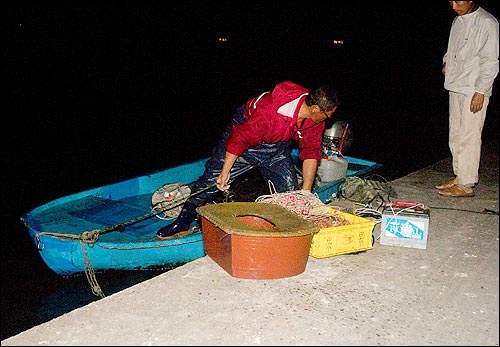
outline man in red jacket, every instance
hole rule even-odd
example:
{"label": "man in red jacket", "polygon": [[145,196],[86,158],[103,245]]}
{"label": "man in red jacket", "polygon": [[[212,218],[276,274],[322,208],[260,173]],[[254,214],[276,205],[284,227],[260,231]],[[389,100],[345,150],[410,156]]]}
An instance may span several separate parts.
{"label": "man in red jacket", "polygon": [[301,188],[310,191],[313,185],[321,152],[322,137],[325,126],[324,121],[333,115],[340,103],[337,91],[329,86],[322,86],[311,92],[305,88],[292,82],[286,81],[277,84],[273,90],[265,92],[247,101],[245,105],[238,108],[215,148],[212,156],[208,161],[203,175],[189,187],[192,193],[207,189],[192,196],[185,202],[179,215],[174,222],[160,229],[157,233],[158,239],[164,239],[188,229],[197,216],[196,208],[210,200],[219,191],[227,191],[235,178],[257,166],[264,180],[272,182],[278,193],[299,189],[297,177],[291,155],[290,144],[292,140],[298,141],[299,157],[303,162],[302,169],[303,183]]}

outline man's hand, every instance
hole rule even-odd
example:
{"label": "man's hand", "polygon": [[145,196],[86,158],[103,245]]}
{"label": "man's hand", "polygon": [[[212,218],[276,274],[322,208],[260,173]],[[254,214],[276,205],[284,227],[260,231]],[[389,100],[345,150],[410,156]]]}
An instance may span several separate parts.
{"label": "man's hand", "polygon": [[224,191],[228,191],[230,187],[230,186],[228,183],[229,179],[229,175],[224,173],[225,172],[221,172],[221,173],[216,180],[216,186],[219,190]]}
{"label": "man's hand", "polygon": [[316,176],[318,164],[318,160],[314,159],[305,159],[303,162],[302,168],[303,184],[302,189],[311,191],[313,187],[315,178]]}
{"label": "man's hand", "polygon": [[224,163],[221,172],[217,178],[216,181],[216,186],[219,190],[224,191],[228,191],[230,187],[228,183],[230,178],[230,172],[233,165],[237,158],[237,156],[230,153],[226,151],[226,153]]}
{"label": "man's hand", "polygon": [[482,109],[483,108],[484,100],[484,95],[480,93],[476,92],[475,92],[472,98],[470,106],[470,110],[472,113],[476,113]]}

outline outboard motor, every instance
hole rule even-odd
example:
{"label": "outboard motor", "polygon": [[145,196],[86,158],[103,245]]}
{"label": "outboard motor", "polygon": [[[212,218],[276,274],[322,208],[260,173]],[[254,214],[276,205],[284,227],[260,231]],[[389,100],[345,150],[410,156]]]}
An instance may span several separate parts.
{"label": "outboard motor", "polygon": [[330,128],[326,128],[324,132],[322,144],[322,158],[320,161],[317,174],[321,182],[328,182],[342,179],[346,177],[348,165],[347,160],[342,155],[345,150],[349,148],[352,142],[351,136],[353,132],[349,128],[349,124],[344,121],[338,120]]}
{"label": "outboard motor", "polygon": [[[343,155],[347,153],[352,143],[352,130],[349,124],[345,121],[341,120],[336,120],[330,128],[325,128],[323,136],[322,149],[323,147],[323,155],[331,155],[334,153],[339,153]],[[342,140],[342,146],[340,145]]]}

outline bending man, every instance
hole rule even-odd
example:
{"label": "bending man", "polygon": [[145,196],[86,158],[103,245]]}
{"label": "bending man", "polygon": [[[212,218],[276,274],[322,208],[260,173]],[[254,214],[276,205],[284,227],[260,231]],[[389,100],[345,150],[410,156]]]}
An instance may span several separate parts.
{"label": "bending man", "polygon": [[321,143],[326,119],[333,115],[340,103],[337,91],[330,86],[322,86],[312,92],[301,86],[289,81],[284,81],[276,85],[272,91],[267,91],[249,100],[237,109],[231,121],[226,128],[206,165],[204,173],[190,187],[193,193],[215,184],[215,186],[191,197],[185,202],[179,215],[174,222],[160,229],[157,233],[158,239],[164,239],[188,229],[197,216],[196,208],[205,204],[219,191],[227,191],[235,178],[257,166],[265,181],[272,180],[277,192],[299,190],[297,177],[292,160],[290,144],[293,139],[298,141],[299,157],[303,162],[303,184],[301,188],[310,191],[313,186],[319,160],[321,156]]}

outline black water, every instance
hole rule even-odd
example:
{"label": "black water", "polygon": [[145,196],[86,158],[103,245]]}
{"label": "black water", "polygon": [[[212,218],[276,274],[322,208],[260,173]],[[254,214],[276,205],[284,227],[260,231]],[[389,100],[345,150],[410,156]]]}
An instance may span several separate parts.
{"label": "black water", "polygon": [[[126,1],[86,7],[8,7],[9,24],[5,53],[7,60],[4,73],[7,83],[7,111],[4,115],[2,160],[5,176],[2,182],[2,340],[100,298],[93,295],[85,276],[62,277],[55,274],[43,263],[19,218],[23,212],[56,198],[210,155],[221,129],[234,109],[247,99],[287,78],[311,88],[321,83],[335,83],[345,101],[334,117],[349,121],[353,134],[353,143],[346,154],[384,164],[377,173],[391,181],[448,156],[447,139],[447,93],[443,90],[440,66],[452,17],[448,4],[427,4],[426,8],[407,12],[386,5],[364,11],[373,15],[367,23],[363,13],[337,1],[320,8],[306,4],[275,9],[267,5],[239,5],[238,9],[220,5],[217,14],[206,16],[212,11],[207,4],[185,3],[174,8],[158,5],[132,5]],[[169,270],[98,272],[97,279],[105,294],[109,295]],[[491,101],[484,136],[498,136],[498,96]],[[333,37],[345,40],[343,47],[333,47],[329,43]],[[219,35],[229,37],[228,43],[222,44],[216,40]]]}

